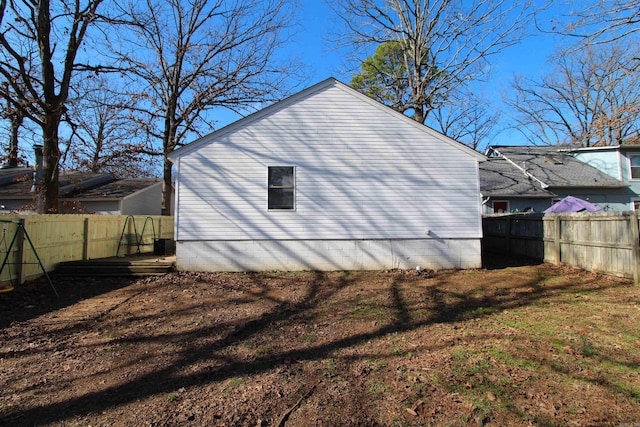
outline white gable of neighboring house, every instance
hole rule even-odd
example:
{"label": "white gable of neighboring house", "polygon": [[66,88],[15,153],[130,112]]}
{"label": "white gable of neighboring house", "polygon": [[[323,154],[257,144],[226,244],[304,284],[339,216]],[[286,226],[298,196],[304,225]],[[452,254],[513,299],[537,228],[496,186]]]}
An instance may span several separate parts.
{"label": "white gable of neighboring house", "polygon": [[[448,266],[479,265],[479,242],[482,235],[478,167],[484,156],[378,103],[335,80],[330,79],[205,137],[170,155],[176,166],[176,240],[178,244],[178,265],[186,269],[204,269],[195,260],[206,252],[218,254],[225,260],[219,269],[329,269],[408,266],[443,258]],[[268,210],[267,174],[270,166],[293,167],[295,199],[293,210]],[[415,255],[394,254],[393,243],[401,246],[408,241]],[[222,251],[238,251],[237,260]],[[278,254],[266,262],[263,252]],[[348,260],[350,251],[358,253],[353,260]],[[246,251],[258,252],[252,260]],[[472,261],[460,263],[466,255]],[[464,255],[469,245],[474,248]]]}

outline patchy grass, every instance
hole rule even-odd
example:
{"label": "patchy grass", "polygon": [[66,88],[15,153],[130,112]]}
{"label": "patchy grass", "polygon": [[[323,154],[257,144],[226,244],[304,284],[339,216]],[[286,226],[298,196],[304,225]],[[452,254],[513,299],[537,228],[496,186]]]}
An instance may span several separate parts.
{"label": "patchy grass", "polygon": [[[58,279],[55,283],[64,300],[58,303],[37,295],[47,291],[47,283],[1,295],[0,366],[0,423],[16,425],[271,425],[281,420],[289,426],[326,425],[582,425],[623,425],[640,421],[640,289],[623,280],[562,267],[539,265],[489,270],[441,271],[422,278],[412,271],[321,273],[215,274],[175,274],[125,283]],[[77,292],[95,286],[86,298]]]}

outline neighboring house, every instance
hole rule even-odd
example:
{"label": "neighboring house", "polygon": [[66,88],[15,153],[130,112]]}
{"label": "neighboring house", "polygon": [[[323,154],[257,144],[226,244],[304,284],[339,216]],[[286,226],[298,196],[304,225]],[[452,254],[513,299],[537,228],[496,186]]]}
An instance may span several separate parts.
{"label": "neighboring house", "polygon": [[552,200],[558,196],[554,193],[544,188],[536,181],[502,157],[491,157],[480,165],[480,173],[481,193],[483,200],[483,213],[526,212],[530,211],[541,212],[552,204]]}
{"label": "neighboring house", "polygon": [[[158,179],[117,179],[109,174],[101,173],[77,172],[73,171],[61,173],[59,180],[59,191],[60,213],[90,213],[124,215],[161,215],[161,197],[162,181]],[[36,211],[36,198],[33,189],[33,170],[29,168],[6,168],[0,170],[0,212],[25,211]]]}
{"label": "neighboring house", "polygon": [[543,211],[562,198],[571,195],[601,206],[604,210],[627,210],[633,194],[627,184],[578,159],[571,153],[555,147],[507,146],[490,146],[486,153],[489,160],[480,166],[481,188],[485,213]]}
{"label": "neighboring house", "polygon": [[481,267],[481,206],[479,194],[478,163],[486,159],[483,155],[424,126],[333,79],[328,79],[200,139],[176,151],[169,156],[176,166],[176,193],[175,232],[177,265],[180,270],[211,271],[306,270],[334,270],[404,268],[472,268]]}
{"label": "neighboring house", "polygon": [[614,146],[606,146],[570,149],[566,151],[571,154],[576,158],[629,185],[629,190],[631,193],[630,199],[624,205],[624,210],[638,210],[640,206],[640,144],[625,144]]}

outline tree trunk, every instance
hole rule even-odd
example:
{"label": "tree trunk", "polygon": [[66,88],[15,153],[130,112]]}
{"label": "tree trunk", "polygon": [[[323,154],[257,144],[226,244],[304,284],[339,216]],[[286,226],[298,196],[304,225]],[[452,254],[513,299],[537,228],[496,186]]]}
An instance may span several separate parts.
{"label": "tree trunk", "polygon": [[172,164],[167,157],[171,153],[175,150],[176,144],[175,140],[177,124],[175,119],[177,109],[178,99],[177,90],[172,87],[170,100],[166,108],[164,126],[163,149],[163,183],[162,206],[161,214],[169,217],[172,213],[171,207],[172,193]]}
{"label": "tree trunk", "polygon": [[168,216],[172,215],[171,204],[173,194],[172,181],[172,164],[165,156],[164,161],[163,170],[164,168],[163,177],[162,204],[161,215]]}
{"label": "tree trunk", "polygon": [[60,157],[60,153],[58,143],[58,127],[60,120],[60,114],[54,112],[50,112],[45,116],[43,125],[42,125],[44,141],[43,148],[43,183],[37,183],[38,189],[38,198],[42,197],[42,203],[38,205],[38,213],[54,214],[59,212],[59,169],[58,165]]}
{"label": "tree trunk", "polygon": [[19,131],[23,121],[22,115],[17,111],[16,114],[10,117],[11,126],[10,135],[10,140],[8,160],[8,165],[11,167],[18,167],[18,153]]}

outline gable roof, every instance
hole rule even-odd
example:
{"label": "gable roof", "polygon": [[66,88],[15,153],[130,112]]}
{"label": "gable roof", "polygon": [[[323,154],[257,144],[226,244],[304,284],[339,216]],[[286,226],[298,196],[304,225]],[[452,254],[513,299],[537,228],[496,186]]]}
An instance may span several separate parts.
{"label": "gable roof", "polygon": [[442,134],[429,127],[422,124],[365,95],[336,79],[331,77],[254,113],[200,138],[174,151],[168,155],[169,161],[174,161],[182,156],[193,152],[217,138],[249,125],[253,122],[283,109],[297,102],[302,99],[330,88],[336,88],[373,106],[388,114],[393,118],[404,122],[419,129],[429,135],[437,138],[443,142],[481,161],[487,160],[485,156],[469,147]]}
{"label": "gable roof", "polygon": [[516,146],[493,146],[488,149],[487,154],[490,158],[495,157],[501,157],[522,173],[537,183],[539,187],[544,189],[553,188],[569,189],[574,188],[624,188],[628,185],[604,173],[592,166],[577,159],[569,153],[556,147]]}

